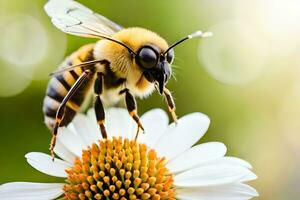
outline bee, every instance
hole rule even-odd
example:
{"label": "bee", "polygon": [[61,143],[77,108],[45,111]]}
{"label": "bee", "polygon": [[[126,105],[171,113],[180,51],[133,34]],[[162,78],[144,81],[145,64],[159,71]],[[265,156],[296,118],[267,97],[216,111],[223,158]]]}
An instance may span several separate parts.
{"label": "bee", "polygon": [[53,23],[57,28],[66,33],[83,37],[100,39],[94,44],[88,44],[82,47],[65,59],[65,61],[60,65],[59,69],[51,74],[52,77],[48,85],[43,104],[43,110],[45,123],[52,132],[52,137],[50,147],[51,154],[54,156],[53,150],[55,146],[58,128],[69,124],[80,109],[86,99],[93,91],[94,95],[94,108],[97,121],[103,138],[107,138],[107,134],[104,123],[105,119],[105,107],[114,105],[123,100],[130,115],[137,124],[138,130],[136,136],[137,137],[139,130],[144,130],[143,126],[137,113],[136,97],[141,98],[146,98],[156,89],[165,99],[174,122],[178,121],[175,112],[175,103],[169,90],[165,87],[172,74],[172,70],[171,65],[174,59],[174,53],[173,48],[179,44],[189,39],[196,37],[206,37],[211,35],[211,33],[198,31],[187,36],[170,46],[164,39],[157,34],[144,28],[135,27],[131,28],[124,28],[101,15],[96,13],[73,0],[49,0],[45,6],[45,11],[50,17]]}

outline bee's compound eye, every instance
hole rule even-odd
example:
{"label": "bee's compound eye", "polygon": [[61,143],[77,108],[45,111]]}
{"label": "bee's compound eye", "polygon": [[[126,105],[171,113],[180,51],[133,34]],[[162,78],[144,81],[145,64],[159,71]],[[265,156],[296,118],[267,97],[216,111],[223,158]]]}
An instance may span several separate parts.
{"label": "bee's compound eye", "polygon": [[174,50],[172,49],[170,49],[167,54],[167,59],[168,63],[172,64],[171,63],[173,62],[174,58]]}
{"label": "bee's compound eye", "polygon": [[149,69],[155,67],[158,61],[158,57],[156,51],[149,47],[143,47],[140,51],[138,55],[138,61],[141,66],[141,67]]}

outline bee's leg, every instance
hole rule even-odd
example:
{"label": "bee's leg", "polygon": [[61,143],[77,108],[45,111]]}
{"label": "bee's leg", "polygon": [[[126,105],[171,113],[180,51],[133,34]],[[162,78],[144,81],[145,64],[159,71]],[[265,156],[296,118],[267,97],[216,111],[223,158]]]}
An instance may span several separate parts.
{"label": "bee's leg", "polygon": [[163,93],[166,100],[166,102],[168,106],[168,108],[174,122],[177,123],[177,116],[175,112],[176,106],[175,108],[175,103],[171,93],[167,88],[164,88],[164,92]]}
{"label": "bee's leg", "polygon": [[102,94],[103,88],[103,73],[97,73],[97,77],[95,81],[94,87],[95,99],[94,106],[97,122],[99,124],[101,133],[103,138],[107,138],[107,133],[104,125],[105,117],[105,113],[104,109],[100,96]]}
{"label": "bee's leg", "polygon": [[51,155],[54,160],[54,149],[56,142],[57,132],[65,113],[65,110],[67,102],[68,102],[74,93],[76,93],[76,92],[80,86],[86,79],[90,73],[90,72],[91,71],[87,70],[82,73],[82,74],[76,81],[68,92],[67,94],[64,98],[58,109],[56,114],[55,125],[53,130],[51,142],[49,150],[51,151]]}
{"label": "bee's leg", "polygon": [[125,94],[125,100],[127,109],[130,115],[134,120],[137,124],[138,128],[137,129],[137,133],[135,139],[137,139],[139,131],[139,129],[142,129],[144,132],[144,129],[142,125],[138,115],[137,112],[137,106],[136,101],[132,94],[130,93],[128,89],[126,89],[124,90]]}

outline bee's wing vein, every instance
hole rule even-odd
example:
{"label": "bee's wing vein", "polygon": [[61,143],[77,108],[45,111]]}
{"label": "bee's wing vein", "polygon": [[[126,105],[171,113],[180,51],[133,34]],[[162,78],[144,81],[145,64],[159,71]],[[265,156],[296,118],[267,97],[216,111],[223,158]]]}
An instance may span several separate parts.
{"label": "bee's wing vein", "polygon": [[74,1],[70,0],[49,0],[45,6],[45,10],[51,18],[54,25],[61,30],[66,33],[84,37],[89,37],[98,38],[102,36],[110,36],[116,32],[117,32],[124,28],[103,16],[94,12],[88,8]]}

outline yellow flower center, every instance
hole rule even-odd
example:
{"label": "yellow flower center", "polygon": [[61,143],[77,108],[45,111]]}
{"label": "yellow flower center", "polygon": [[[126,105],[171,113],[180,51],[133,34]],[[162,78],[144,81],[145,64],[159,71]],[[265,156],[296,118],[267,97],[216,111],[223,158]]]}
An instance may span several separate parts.
{"label": "yellow flower center", "polygon": [[99,141],[99,144],[94,144],[82,153],[82,159],[77,158],[74,163],[74,166],[66,171],[68,175],[64,189],[64,199],[100,199],[109,200],[118,199],[122,200],[147,199],[157,200],[170,199],[175,199],[175,189],[173,186],[173,176],[165,166],[165,159],[157,157],[155,150],[147,148],[146,144],[140,144],[135,141],[124,140],[121,138],[114,138],[111,140],[107,139]]}

